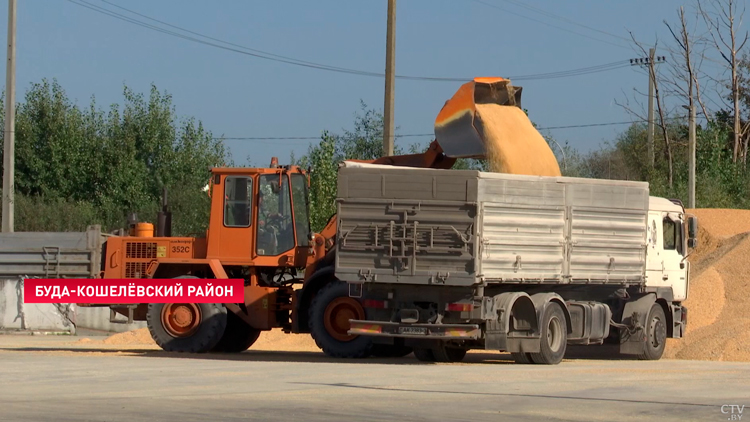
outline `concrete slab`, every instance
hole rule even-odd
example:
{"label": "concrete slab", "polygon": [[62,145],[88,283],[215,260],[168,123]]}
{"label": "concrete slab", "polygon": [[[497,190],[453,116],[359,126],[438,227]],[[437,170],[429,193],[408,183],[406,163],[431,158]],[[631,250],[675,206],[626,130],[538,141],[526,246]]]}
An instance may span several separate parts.
{"label": "concrete slab", "polygon": [[46,420],[69,421],[91,420],[100,421],[303,420],[307,421],[356,420],[460,420],[642,421],[731,420],[730,405],[750,407],[750,363],[678,361],[665,360],[653,362],[618,360],[567,359],[557,366],[512,364],[507,353],[470,353],[465,364],[424,364],[412,358],[345,360],[327,358],[320,353],[251,351],[233,355],[211,354],[174,354],[152,349],[70,346],[72,339],[30,336],[0,336],[0,407],[4,419],[16,421]]}

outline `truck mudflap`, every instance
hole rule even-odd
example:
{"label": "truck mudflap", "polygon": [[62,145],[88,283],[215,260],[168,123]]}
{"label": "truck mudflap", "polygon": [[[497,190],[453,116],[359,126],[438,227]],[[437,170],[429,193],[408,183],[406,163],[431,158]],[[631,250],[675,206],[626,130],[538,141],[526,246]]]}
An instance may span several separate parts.
{"label": "truck mudflap", "polygon": [[472,340],[479,339],[482,334],[479,324],[406,324],[390,322],[359,320],[350,320],[350,329],[347,334],[354,335],[426,339],[455,340]]}

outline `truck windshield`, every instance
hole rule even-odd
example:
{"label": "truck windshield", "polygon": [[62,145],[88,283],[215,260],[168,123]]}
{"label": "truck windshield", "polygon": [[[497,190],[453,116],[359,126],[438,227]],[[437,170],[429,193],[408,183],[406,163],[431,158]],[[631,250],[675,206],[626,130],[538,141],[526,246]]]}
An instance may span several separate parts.
{"label": "truck windshield", "polygon": [[271,174],[261,176],[259,180],[258,215],[256,252],[260,256],[275,256],[290,250],[294,247],[294,228],[292,222],[291,200],[288,175]]}
{"label": "truck windshield", "polygon": [[308,207],[309,209],[308,200],[307,181],[305,176],[301,174],[292,174],[292,191],[296,233],[297,237],[298,246],[309,246],[310,227]]}

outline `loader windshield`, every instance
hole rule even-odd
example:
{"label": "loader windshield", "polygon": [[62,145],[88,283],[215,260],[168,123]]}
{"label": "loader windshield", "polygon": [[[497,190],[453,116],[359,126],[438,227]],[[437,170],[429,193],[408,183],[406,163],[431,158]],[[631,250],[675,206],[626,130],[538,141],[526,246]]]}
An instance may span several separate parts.
{"label": "loader windshield", "polygon": [[288,175],[268,174],[260,177],[259,184],[257,237],[256,251],[259,256],[275,256],[290,250],[295,246],[292,218],[291,199]]}

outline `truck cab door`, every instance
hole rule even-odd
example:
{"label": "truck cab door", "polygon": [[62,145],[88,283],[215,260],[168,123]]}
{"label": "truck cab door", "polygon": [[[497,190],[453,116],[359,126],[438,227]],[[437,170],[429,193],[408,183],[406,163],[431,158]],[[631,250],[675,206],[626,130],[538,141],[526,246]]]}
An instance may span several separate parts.
{"label": "truck cab door", "polygon": [[651,287],[660,287],[671,288],[675,302],[685,300],[687,293],[687,274],[688,262],[683,260],[685,243],[683,237],[683,223],[677,213],[651,212],[649,216],[649,226],[647,258],[647,279],[646,286]]}

